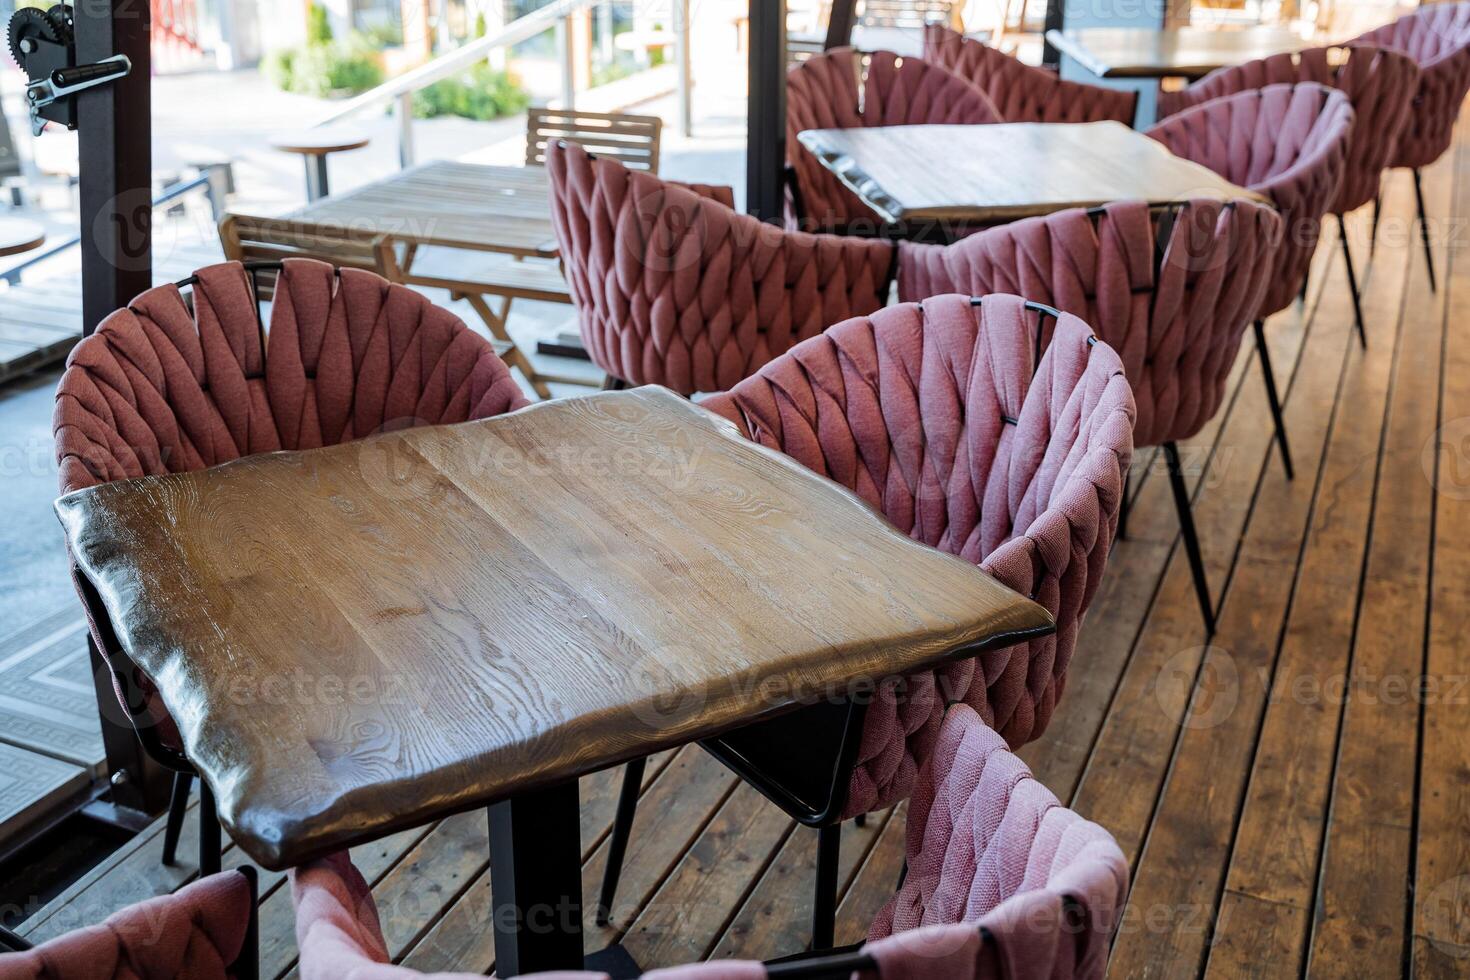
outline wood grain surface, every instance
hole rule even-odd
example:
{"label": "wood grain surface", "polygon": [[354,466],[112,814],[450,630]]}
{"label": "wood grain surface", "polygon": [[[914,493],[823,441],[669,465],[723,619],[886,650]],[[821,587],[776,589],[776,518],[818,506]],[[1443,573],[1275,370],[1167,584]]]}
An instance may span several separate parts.
{"label": "wood grain surface", "polygon": [[98,592],[124,649],[159,687],[192,760],[214,789],[227,830],[254,859],[274,869],[451,813],[713,734],[879,678],[932,665],[952,655],[1051,629],[1047,613],[965,562],[909,540],[852,495],[662,388],[645,388],[543,404],[487,421],[400,431],[333,448],[252,457],[209,470],[108,484],[66,496],[56,503],[73,555]]}
{"label": "wood grain surface", "polygon": [[306,226],[318,224],[331,231],[345,227],[387,236],[401,242],[503,252],[516,255],[552,258],[559,254],[549,201],[549,181],[543,168],[491,166],[445,161],[437,161],[403,171],[347,193],[330,195],[283,217]]}
{"label": "wood grain surface", "polygon": [[1159,143],[1115,121],[1070,124],[1024,123],[962,126],[924,125],[802,131],[798,136],[805,147],[886,220],[891,222],[936,220],[990,224],[1127,199],[1144,199],[1156,205],[1194,197],[1241,198],[1270,203],[1265,197],[1226,181],[1209,169],[1176,156]]}
{"label": "wood grain surface", "polygon": [[1046,40],[1096,76],[1112,78],[1198,78],[1220,67],[1236,65],[1282,53],[1293,52],[1312,45],[1297,32],[1285,27],[1262,25],[1236,29],[1214,29],[1195,27],[1163,29],[1135,28],[1088,28],[1046,31]]}

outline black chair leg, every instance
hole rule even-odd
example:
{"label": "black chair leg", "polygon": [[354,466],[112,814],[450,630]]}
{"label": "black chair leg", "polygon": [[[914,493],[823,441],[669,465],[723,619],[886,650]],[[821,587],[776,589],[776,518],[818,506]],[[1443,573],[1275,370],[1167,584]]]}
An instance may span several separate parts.
{"label": "black chair leg", "polygon": [[1381,205],[1381,192],[1374,195],[1373,205],[1370,244],[1370,260],[1376,253],[1376,245],[1378,233]]}
{"label": "black chair leg", "polygon": [[199,818],[200,822],[199,843],[199,872],[201,877],[218,873],[221,869],[221,853],[222,849],[221,834],[214,797],[206,782],[201,779],[200,788]]}
{"label": "black chair leg", "polygon": [[1127,537],[1128,521],[1132,499],[1130,482],[1125,476],[1117,529],[1117,538],[1124,541]]}
{"label": "black chair leg", "polygon": [[1366,349],[1366,336],[1360,296],[1354,265],[1351,254],[1343,216],[1337,215],[1340,237],[1354,309],[1356,326],[1362,347]]}
{"label": "black chair leg", "polygon": [[835,941],[835,920],[840,848],[841,824],[832,824],[818,829],[818,851],[815,893],[813,907],[813,936],[811,948],[815,950],[831,950]]}
{"label": "black chair leg", "polygon": [[867,813],[857,814],[855,818],[855,823],[857,827],[862,828],[866,827],[867,821]]}
{"label": "black chair leg", "polygon": [[611,910],[630,838],[646,766],[646,759],[639,759],[628,763],[625,767],[624,776],[609,844],[608,854],[595,919],[599,926],[609,925]]}
{"label": "black chair leg", "polygon": [[1421,174],[1419,168],[1413,168],[1413,181],[1418,210],[1420,233],[1426,260],[1430,287],[1432,292],[1437,291],[1436,284],[1436,279],[1428,225],[1427,214],[1422,188]]}
{"label": "black chair leg", "polygon": [[175,864],[178,843],[181,833],[193,780],[193,776],[188,773],[179,772],[174,775],[168,815],[164,833],[162,863],[169,866]]}
{"label": "black chair leg", "polygon": [[240,954],[233,965],[230,975],[237,980],[258,980],[260,971],[259,942],[259,918],[258,914],[259,894],[259,884],[256,869],[249,865],[244,865],[238,869],[248,879],[250,898],[250,910],[245,937]]}
{"label": "black chair leg", "polygon": [[1267,396],[1275,427],[1276,438],[1288,480],[1294,480],[1294,471],[1280,402],[1273,370],[1264,334],[1263,321],[1257,320],[1253,323],[1256,342],[1266,387]]}
{"label": "black chair leg", "polygon": [[1215,628],[1215,617],[1187,489],[1185,483],[1177,445],[1171,441],[1163,445],[1172,490],[1187,554],[1202,615],[1208,634],[1213,635]]}

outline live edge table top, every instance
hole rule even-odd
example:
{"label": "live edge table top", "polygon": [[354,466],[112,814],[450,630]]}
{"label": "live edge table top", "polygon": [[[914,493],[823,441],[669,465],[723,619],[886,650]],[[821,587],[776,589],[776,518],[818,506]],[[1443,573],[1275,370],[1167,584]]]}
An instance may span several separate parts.
{"label": "live edge table top", "polygon": [[741,437],[734,426],[662,389],[648,388],[545,403],[491,420],[395,432],[332,448],[254,456],[203,471],[112,483],[70,494],[56,503],[75,560],[96,590],[123,649],[159,688],[193,762],[216,794],[223,825],[253,859],[276,869],[464,809],[544,787],[792,708],[799,701],[1050,630],[1048,613],[960,559],[913,542],[846,490]]}

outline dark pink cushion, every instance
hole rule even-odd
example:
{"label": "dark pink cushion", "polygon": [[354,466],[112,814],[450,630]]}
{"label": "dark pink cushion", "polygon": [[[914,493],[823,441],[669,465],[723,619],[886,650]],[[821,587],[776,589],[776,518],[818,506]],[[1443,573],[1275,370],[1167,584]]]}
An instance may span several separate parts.
{"label": "dark pink cushion", "polygon": [[985,94],[961,78],[925,60],[879,51],[867,55],[850,48],[837,48],[809,58],[788,72],[787,164],[793,170],[800,213],[794,216],[802,229],[816,231],[849,228],[876,229],[880,223],[877,215],[831,173],[800,142],[797,135],[803,130],[920,124],[987,124],[1004,119]]}
{"label": "dark pink cushion", "polygon": [[978,564],[1002,581],[1046,606],[1058,622],[1057,635],[906,678],[903,691],[886,684],[870,706],[850,787],[849,814],[864,812],[907,796],[938,731],[944,701],[961,697],[1018,746],[1044,730],[1061,690],[1081,618],[1099,582],[1111,543],[1132,445],[1133,403],[1116,354],[1104,344],[1089,346],[1087,325],[1067,315],[1049,332],[1049,346],[1033,376],[1033,340],[1038,318],[1016,296],[988,296],[977,309],[967,296],[951,295],[899,306],[839,324],[778,359],[731,391],[702,403],[735,422],[752,439],[786,453],[815,471],[855,491],[911,537]]}
{"label": "dark pink cushion", "polygon": [[1364,43],[1401,52],[1414,59],[1421,69],[1418,87],[1412,101],[1407,124],[1400,135],[1388,165],[1398,167],[1422,167],[1434,162],[1448,149],[1453,137],[1453,129],[1470,85],[1470,2],[1440,2],[1427,4],[1389,24],[1364,34],[1351,43]]}
{"label": "dark pink cushion", "polygon": [[[190,305],[173,284],[148,290],[74,347],[57,390],[52,427],[62,493],[120,479],[201,469],[255,453],[330,445],[388,430],[490,417],[528,404],[515,381],[488,342],[417,292],[362,270],[336,270],[318,261],[288,259],[277,281],[265,340],[247,273],[237,262],[200,269]],[[115,682],[137,725],[157,724],[161,740],[176,747],[179,737],[147,678],[137,671]],[[93,636],[109,659],[117,652],[93,620]]]}
{"label": "dark pink cushion", "polygon": [[[1277,84],[1310,81],[1338,88],[1349,98],[1354,112],[1342,184],[1330,211],[1341,215],[1356,209],[1377,197],[1380,175],[1396,149],[1400,132],[1408,120],[1419,77],[1418,64],[1403,54],[1357,42],[1349,48],[1313,48],[1218,69],[1186,89],[1158,94],[1158,116],[1162,120],[1199,104],[1228,95]],[[1338,57],[1347,58],[1344,64],[1333,64]]]}
{"label": "dark pink cushion", "polygon": [[1087,122],[1111,120],[1132,126],[1139,93],[1063,80],[1054,72],[1027,65],[997,49],[939,23],[930,23],[924,29],[924,59],[944,68],[967,81],[985,93],[1006,122]]}
{"label": "dark pink cushion", "polygon": [[[947,711],[935,746],[910,803],[907,830],[907,876],[895,897],[880,911],[871,927],[869,950],[880,963],[883,977],[958,976],[1022,978],[1101,977],[1110,941],[1126,896],[1129,876],[1124,855],[1106,830],[1062,806],[969,705],[956,704]],[[952,956],[962,972],[923,973],[921,966]]]}
{"label": "dark pink cushion", "polygon": [[113,914],[103,924],[75,930],[26,952],[0,955],[0,980],[225,980],[235,976],[233,968],[244,947],[252,893],[246,877],[235,870],[203,878],[171,894],[143,901]]}
{"label": "dark pink cushion", "polygon": [[1344,173],[1354,115],[1347,95],[1312,81],[1250,89],[1207,101],[1175,114],[1147,132],[1177,155],[1205,166],[1234,183],[1270,197],[1282,220],[1282,236],[1257,318],[1263,318],[1289,306],[1301,292],[1318,239],[1321,220],[1336,200]]}
{"label": "dark pink cushion", "polygon": [[1155,275],[1156,223],[1163,219],[1141,201],[1117,202],[1095,212],[1073,209],[990,229],[949,246],[900,243],[899,300],[912,300],[951,291],[977,295],[1000,291],[1025,296],[1077,315],[1120,355],[1138,403],[1134,445],[1146,446],[1185,439],[1199,431],[1218,409],[1245,329],[1260,309],[1281,232],[1281,220],[1269,206],[1201,199],[1184,202],[1168,233],[1166,249]]}
{"label": "dark pink cushion", "polygon": [[796,343],[845,318],[879,309],[888,299],[895,256],[892,244],[874,240],[788,232],[651,175],[630,171],[614,160],[592,158],[579,145],[559,144],[547,148],[553,212],[569,287],[590,357],[605,372],[634,384],[660,384],[686,395],[729,388]]}

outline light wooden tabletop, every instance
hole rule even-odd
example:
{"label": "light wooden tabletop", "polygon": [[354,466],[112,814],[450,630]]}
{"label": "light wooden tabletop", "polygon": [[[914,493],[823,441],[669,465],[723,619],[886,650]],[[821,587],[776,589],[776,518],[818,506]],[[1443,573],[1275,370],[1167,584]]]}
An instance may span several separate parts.
{"label": "light wooden tabletop", "polygon": [[1074,207],[1090,207],[1118,200],[1144,199],[1157,204],[1197,197],[1267,199],[1229,182],[1207,168],[1173,155],[1160,143],[1118,122],[1107,121],[1069,124],[1022,123],[960,126],[926,125],[802,131],[798,136],[805,147],[888,222],[946,221],[979,224],[1000,223]]}
{"label": "light wooden tabletop", "polygon": [[1112,78],[1198,78],[1216,69],[1302,49],[1314,43],[1303,39],[1300,33],[1284,27],[1263,25],[1240,28],[1209,29],[1196,27],[1165,29],[1135,28],[1082,28],[1062,31],[1048,30],[1046,40],[1096,76]]}
{"label": "light wooden tabletop", "polygon": [[559,250],[552,221],[549,182],[544,168],[491,166],[447,161],[437,161],[405,170],[360,188],[324,198],[284,217],[290,220],[332,228],[346,227],[390,235],[402,242],[499,252],[530,257],[555,258]]}
{"label": "light wooden tabletop", "polygon": [[662,388],[644,388],[546,403],[486,421],[403,431],[333,448],[256,456],[204,471],[106,484],[64,497],[56,504],[73,554],[97,591],[124,650],[156,684],[179,727],[188,756],[216,792],[224,826],[252,858],[275,869],[452,812],[550,785],[796,707],[797,699],[845,693],[854,680],[869,682],[1051,630],[1048,613],[964,561],[910,540],[853,495],[784,456],[743,439],[734,427]]}
{"label": "light wooden tabletop", "polygon": [[278,134],[271,137],[271,145],[279,151],[311,156],[324,155],[366,147],[371,141],[367,134],[354,130],[322,128],[298,132]]}
{"label": "light wooden tabletop", "polygon": [[34,222],[18,219],[0,218],[0,257],[15,255],[34,250],[44,244],[46,237],[44,229]]}

